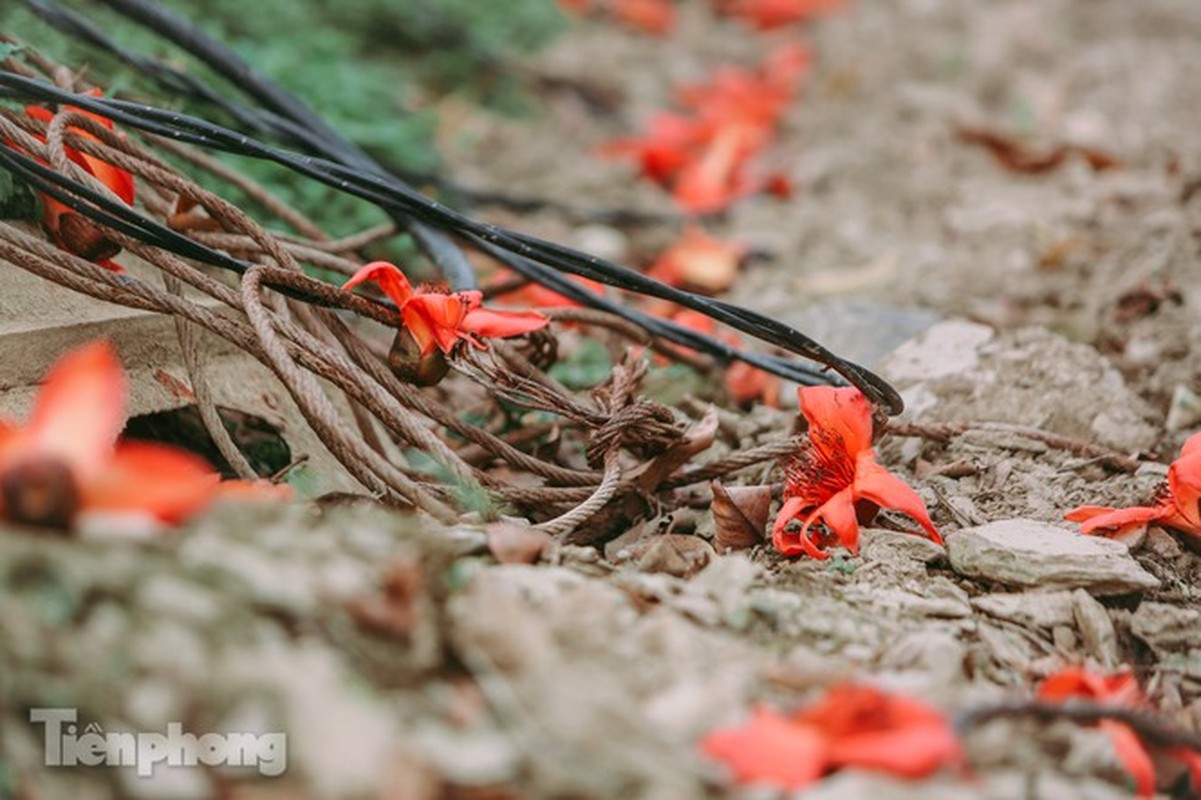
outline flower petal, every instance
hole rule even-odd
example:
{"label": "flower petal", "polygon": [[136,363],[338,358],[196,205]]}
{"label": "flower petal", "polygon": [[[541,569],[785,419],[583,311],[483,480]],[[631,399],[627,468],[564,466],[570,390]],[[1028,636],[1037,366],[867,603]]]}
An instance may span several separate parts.
{"label": "flower petal", "polygon": [[832,686],[820,700],[796,713],[793,719],[821,732],[828,742],[828,760],[831,767],[859,767],[884,771],[908,777],[924,776],[945,765],[963,764],[962,750],[950,724],[941,712],[913,699],[883,691],[873,686],[845,683]]}
{"label": "flower petal", "polygon": [[1149,798],[1155,796],[1155,768],[1150,755],[1135,732],[1128,725],[1112,720],[1102,720],[1098,725],[1110,738],[1117,757],[1126,771],[1134,780],[1138,797]]}
{"label": "flower petal", "polygon": [[1201,454],[1201,433],[1196,433],[1189,437],[1182,446],[1179,458],[1185,458],[1197,454]]}
{"label": "flower petal", "polygon": [[390,262],[378,261],[369,263],[358,270],[341,288],[348,291],[365,282],[374,282],[399,308],[403,308],[406,303],[414,296],[414,291],[409,281],[402,271]]}
{"label": "flower petal", "polygon": [[855,497],[866,499],[884,508],[901,511],[916,520],[926,531],[932,541],[941,544],[942,539],[932,522],[924,502],[915,490],[874,461],[869,452],[861,454],[857,461],[856,475],[853,487]]}
{"label": "flower petal", "polygon": [[801,789],[817,781],[825,771],[825,744],[822,735],[810,726],[799,724],[770,709],[760,707],[753,710],[751,718],[741,726],[714,730],[703,739],[700,746],[704,753],[728,766],[739,784],[763,783],[789,790]]}
{"label": "flower petal", "polygon": [[836,493],[816,509],[802,528],[801,537],[807,539],[808,527],[819,517],[829,530],[837,536],[841,544],[854,555],[858,553],[859,526],[854,505],[854,497],[851,486]]}
{"label": "flower petal", "polygon": [[102,468],[109,457],[117,437],[124,425],[127,390],[123,369],[114,348],[107,341],[96,341],[73,350],[61,358],[51,367],[37,396],[27,427],[19,435],[31,454],[62,459],[75,474],[78,481],[85,482]]}
{"label": "flower petal", "polygon": [[155,443],[130,441],[118,446],[111,460],[101,472],[83,486],[83,510],[109,512],[144,511],[166,523],[176,523],[202,509],[213,499],[221,479],[204,459],[188,451]]}
{"label": "flower petal", "polygon": [[519,335],[545,327],[550,321],[537,311],[504,311],[479,307],[466,314],[461,325],[462,329],[471,333],[488,338],[504,338]]}
{"label": "flower petal", "polygon": [[828,558],[827,554],[818,549],[808,537],[787,531],[787,525],[805,509],[805,499],[793,497],[785,500],[774,522],[772,532],[773,544],[780,553],[787,556],[805,554],[816,559],[821,560]]}
{"label": "flower petal", "polygon": [[1193,435],[1182,449],[1181,455],[1170,465],[1168,479],[1173,503],[1178,512],[1172,526],[1195,535],[1201,535],[1201,435]]}
{"label": "flower petal", "polygon": [[[798,399],[801,410],[809,424],[810,430],[831,431],[841,439],[850,458],[855,458],[860,453],[871,448],[872,438],[872,411],[869,403],[858,389],[851,387],[839,388],[824,386],[798,387]],[[811,433],[810,439],[817,443]]]}
{"label": "flower petal", "polygon": [[403,315],[406,327],[411,331],[421,347],[421,356],[429,355],[435,345],[445,353],[449,353],[459,341],[465,338],[460,329],[467,312],[467,305],[460,296],[428,292],[416,293],[405,307]]}
{"label": "flower petal", "polygon": [[1081,533],[1120,536],[1131,528],[1162,519],[1172,513],[1172,508],[1165,504],[1153,507],[1136,507],[1121,509],[1102,506],[1082,506],[1065,513],[1065,519],[1081,523]]}
{"label": "flower petal", "polygon": [[829,743],[830,762],[833,766],[861,768],[886,772],[909,778],[924,777],[945,766],[954,766],[964,763],[961,746],[950,725],[946,721],[908,723],[893,730],[867,731],[847,735]]}
{"label": "flower petal", "polygon": [[132,174],[127,171],[100,159],[86,154],[80,153],[87,170],[118,196],[126,205],[133,205],[135,197],[135,182]]}

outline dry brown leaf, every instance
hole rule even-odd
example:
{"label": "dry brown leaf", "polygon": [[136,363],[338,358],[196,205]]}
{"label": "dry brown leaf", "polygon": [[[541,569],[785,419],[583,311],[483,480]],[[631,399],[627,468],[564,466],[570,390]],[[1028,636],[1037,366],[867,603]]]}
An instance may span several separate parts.
{"label": "dry brown leaf", "polygon": [[748,549],[764,540],[772,496],[772,487],[767,485],[725,487],[719,479],[711,482],[713,495],[711,510],[715,525],[714,541],[718,552],[724,553],[733,550]]}
{"label": "dry brown leaf", "polygon": [[499,522],[486,526],[485,531],[489,551],[497,561],[503,564],[532,564],[537,562],[545,550],[552,543],[552,537],[547,533],[528,526],[507,522]]}
{"label": "dry brown leaf", "polygon": [[1028,174],[1040,174],[1056,169],[1071,155],[1081,155],[1095,172],[1124,167],[1121,159],[1097,148],[1072,144],[1059,144],[1041,151],[1035,149],[1006,134],[982,128],[963,126],[957,131],[961,140],[987,148],[998,162],[1011,171]]}
{"label": "dry brown leaf", "polygon": [[719,421],[716,407],[710,405],[702,418],[691,426],[680,440],[643,467],[634,479],[634,484],[644,492],[653,492],[669,475],[696,455],[708,449],[714,442],[718,428]]}

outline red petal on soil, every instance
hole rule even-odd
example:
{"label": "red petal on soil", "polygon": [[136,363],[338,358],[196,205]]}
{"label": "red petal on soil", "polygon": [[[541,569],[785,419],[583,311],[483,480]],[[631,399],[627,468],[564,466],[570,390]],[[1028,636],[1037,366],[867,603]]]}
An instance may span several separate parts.
{"label": "red petal on soil", "polygon": [[817,781],[825,771],[826,764],[825,743],[821,734],[808,726],[798,724],[791,719],[767,708],[757,707],[747,722],[740,726],[716,730],[706,736],[700,745],[703,752],[727,765],[739,784],[763,783],[789,790],[801,789]]}

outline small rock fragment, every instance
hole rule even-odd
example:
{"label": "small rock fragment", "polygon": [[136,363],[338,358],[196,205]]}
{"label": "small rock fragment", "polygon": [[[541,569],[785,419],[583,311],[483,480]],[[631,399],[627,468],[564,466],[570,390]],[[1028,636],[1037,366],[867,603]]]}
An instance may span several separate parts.
{"label": "small rock fragment", "polygon": [[1032,591],[1019,593],[993,593],[974,598],[971,603],[974,608],[992,617],[1016,623],[1024,626],[1050,629],[1058,625],[1067,625],[1073,621],[1072,594],[1066,591],[1048,592]]}
{"label": "small rock fragment", "polygon": [[1072,613],[1086,652],[1107,668],[1113,668],[1119,661],[1116,633],[1113,623],[1106,608],[1087,592],[1082,589],[1076,589],[1071,596],[1071,605]]}
{"label": "small rock fragment", "polygon": [[1131,631],[1159,654],[1198,647],[1198,642],[1201,637],[1201,610],[1154,602],[1145,602],[1140,605],[1131,618]]}
{"label": "small rock fragment", "polygon": [[923,564],[932,564],[946,559],[946,552],[943,547],[920,535],[899,532],[877,528],[866,528],[861,530],[860,538],[861,552],[865,561],[878,561],[892,563],[900,561],[914,561]]}
{"label": "small rock fragment", "polygon": [[1035,520],[1017,518],[993,522],[982,526],[963,529],[949,536],[947,543],[948,556],[952,567],[958,574],[1012,586],[1048,589],[1068,589],[1083,588],[1096,595],[1121,594],[1158,587],[1159,581],[1132,558],[1124,545],[1099,537],[1082,535],[1068,529]]}

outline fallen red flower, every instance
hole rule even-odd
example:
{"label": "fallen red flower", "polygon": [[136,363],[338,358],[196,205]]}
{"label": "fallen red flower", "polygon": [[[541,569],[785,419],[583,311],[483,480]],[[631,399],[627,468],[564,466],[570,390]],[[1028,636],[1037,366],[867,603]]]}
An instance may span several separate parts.
{"label": "fallen red flower", "polygon": [[617,157],[632,157],[638,162],[642,176],[667,189],[679,172],[694,159],[696,150],[704,145],[709,136],[706,123],[672,112],[660,112],[650,117],[645,134],[615,140],[603,146],[600,151],[602,155]]}
{"label": "fallen red flower", "polygon": [[943,714],[918,702],[866,686],[844,684],[831,688],[817,703],[788,716],[763,707],[754,709],[751,719],[740,726],[713,731],[700,742],[702,751],[730,767],[738,784],[762,783],[789,790],[805,788],[829,773],[846,767],[886,772],[908,778],[922,778],[945,766],[961,766],[964,758],[957,737]]}
{"label": "fallen red flower", "polygon": [[[800,408],[808,423],[807,446],[785,463],[784,502],[773,527],[772,535],[775,546],[784,555],[807,554],[820,560],[829,557],[809,535],[811,526],[820,520],[845,548],[857,554],[860,515],[869,520],[881,507],[900,510],[918,521],[932,541],[941,544],[942,540],[931,520],[924,503],[915,491],[876,462],[872,442],[872,417],[870,404],[857,388],[818,387],[798,388]],[[788,524],[796,518],[804,518],[800,531],[789,531]]]}
{"label": "fallen red flower", "polygon": [[374,282],[398,306],[406,329],[417,343],[421,357],[429,356],[436,348],[447,355],[462,341],[480,349],[487,348],[480,338],[501,338],[519,335],[544,327],[550,320],[535,311],[516,312],[482,308],[482,293],[475,290],[449,293],[425,289],[415,290],[401,270],[389,262],[377,261],[363,266],[341,288],[348,290],[366,282]]}
{"label": "fallen red flower", "polygon": [[710,295],[715,295],[729,289],[736,279],[746,252],[746,248],[710,235],[698,225],[688,225],[680,237],[657,258],[646,271],[648,275],[670,285],[684,288]]}
{"label": "fallen red flower", "polygon": [[[1045,678],[1036,692],[1040,699],[1052,701],[1067,701],[1077,697],[1126,708],[1143,708],[1151,706],[1132,674],[1127,672],[1110,675],[1099,675],[1078,667],[1067,667]],[[1116,757],[1134,781],[1139,797],[1153,797],[1156,789],[1155,762],[1147,748],[1134,730],[1124,723],[1116,720],[1103,720],[1096,726],[1110,737]],[[1191,781],[1195,789],[1201,789],[1201,755],[1184,748],[1168,748],[1165,754],[1182,762],[1189,771]]]}
{"label": "fallen red flower", "polygon": [[[492,296],[492,301],[500,305],[533,308],[544,308],[581,307],[580,303],[534,281],[528,281],[516,288],[500,291],[502,287],[515,277],[515,273],[507,270],[502,270],[492,276],[485,287],[500,292]],[[579,276],[568,276],[569,280],[591,293],[599,295],[604,295],[604,286],[598,282]]]}
{"label": "fallen red flower", "polygon": [[[120,267],[109,260],[121,250],[120,246],[106,237],[103,232],[85,217],[59,201],[42,193],[44,213],[43,222],[56,246],[93,261],[113,271],[121,271]],[[63,147],[67,157],[101,182],[126,204],[133,206],[135,194],[134,178],[130,173],[107,162],[69,147]],[[28,106],[24,109],[30,117],[49,123],[55,115],[49,110],[39,106]],[[109,119],[73,106],[67,106],[66,110],[78,112],[111,130],[114,126]],[[97,138],[75,126],[67,129],[90,139]],[[84,94],[96,97],[103,97],[99,89],[92,89]]]}
{"label": "fallen red flower", "polygon": [[849,0],[715,0],[715,10],[720,14],[740,18],[760,30],[767,30],[810,19],[816,16],[842,11],[849,5]]}
{"label": "fallen red flower", "polygon": [[1081,523],[1081,533],[1096,534],[1124,540],[1136,535],[1149,523],[1154,522],[1178,530],[1201,544],[1201,433],[1192,435],[1184,444],[1179,456],[1169,467],[1167,483],[1157,492],[1155,505],[1118,509],[1106,506],[1081,506],[1064,514],[1067,520]]}
{"label": "fallen red flower", "polygon": [[660,113],[651,118],[645,135],[618,140],[601,149],[604,154],[636,157],[643,176],[670,190],[679,207],[692,214],[704,214],[722,210],[739,198],[764,190],[785,195],[790,187],[776,175],[757,175],[752,167],[754,159],[770,144],[776,127],[802,83],[811,62],[808,49],[791,42],[770,53],[758,70],[731,67],[719,68],[708,82],[680,87],[676,100],[687,113]]}
{"label": "fallen red flower", "polygon": [[122,368],[110,344],[96,341],[66,354],[48,371],[26,425],[0,422],[0,518],[23,524],[66,530],[73,526],[80,514],[137,514],[168,523],[177,522],[206,506],[216,492],[220,478],[204,460],[189,452],[162,445],[138,442],[115,443],[125,421],[126,385]]}

